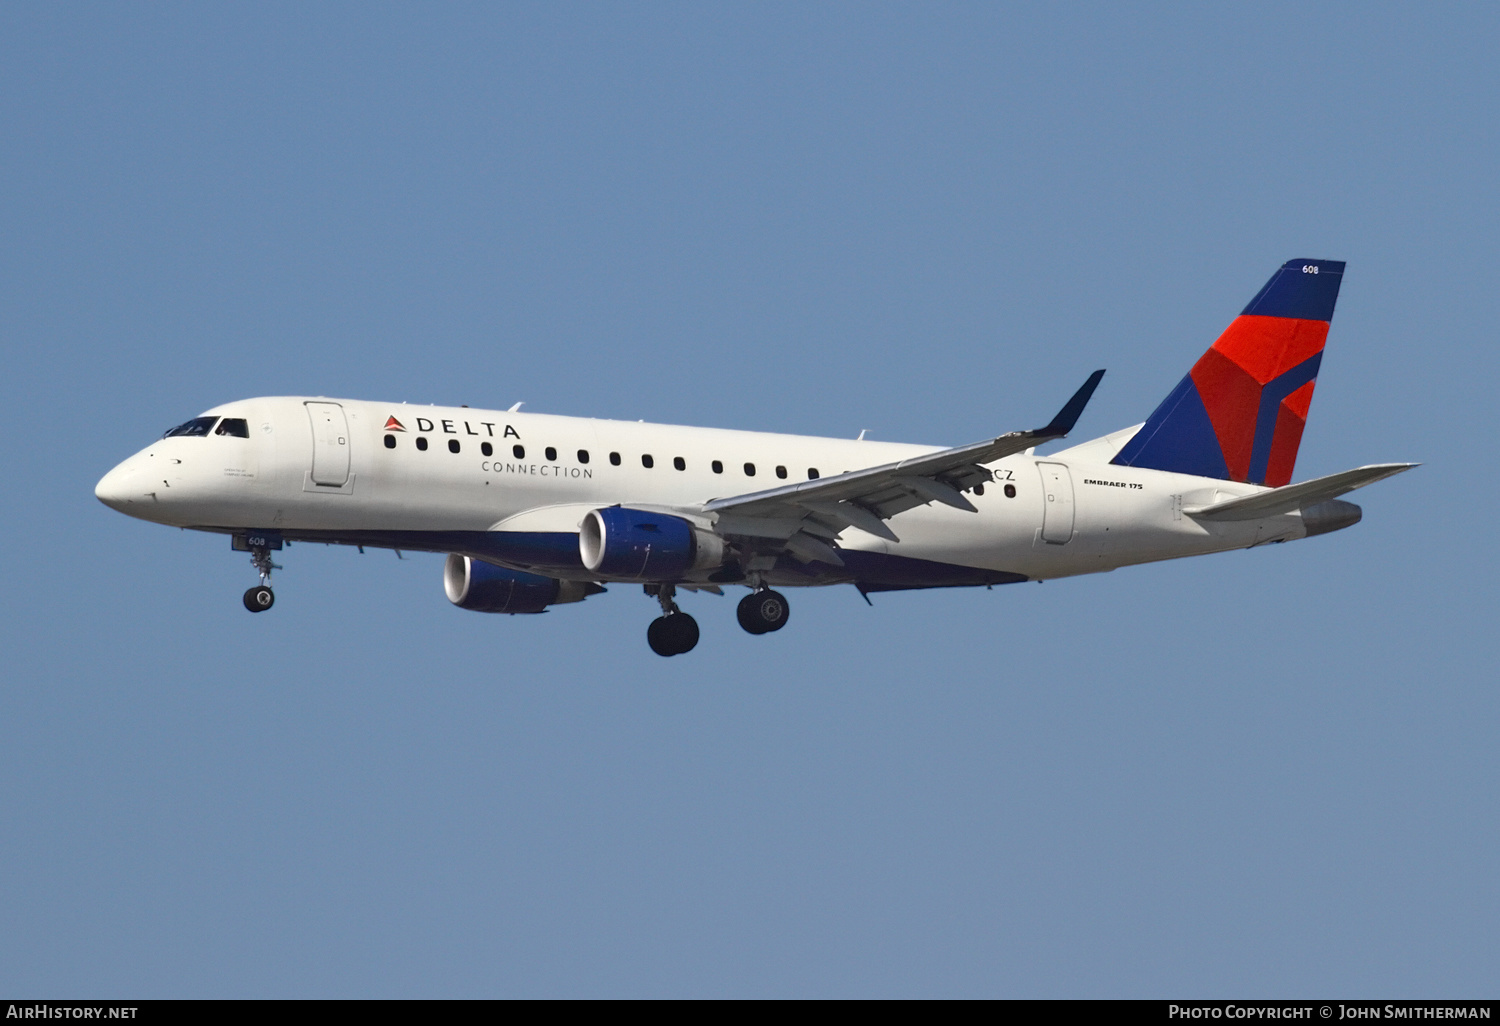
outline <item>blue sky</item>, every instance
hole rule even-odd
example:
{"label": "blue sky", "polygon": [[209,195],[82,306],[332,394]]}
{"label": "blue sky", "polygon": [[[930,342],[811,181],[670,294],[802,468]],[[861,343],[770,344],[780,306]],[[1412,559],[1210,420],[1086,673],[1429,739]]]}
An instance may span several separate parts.
{"label": "blue sky", "polygon": [[[10,5],[0,10],[0,397],[8,411],[5,589],[0,599],[0,992],[48,996],[1094,996],[1483,995],[1495,991],[1497,884],[1494,474],[1497,14],[1483,5],[528,5]],[[1349,261],[1296,476],[1395,459],[1425,466],[1361,494],[1362,525],[1308,542],[1038,585],[877,596],[871,609],[849,588],[796,593],[787,630],[756,639],[734,626],[733,598],[690,597],[704,640],[691,656],[662,661],[643,644],[653,604],[629,586],[538,617],[486,617],[450,607],[438,558],[298,545],[285,554],[274,612],[251,618],[238,603],[254,574],[225,541],[128,520],[93,500],[97,477],[173,423],[234,397],[309,394],[530,409],[557,413],[954,444],[1044,422],[1093,367],[1110,368],[1076,440],[1141,421],[1281,262],[1299,256]]]}

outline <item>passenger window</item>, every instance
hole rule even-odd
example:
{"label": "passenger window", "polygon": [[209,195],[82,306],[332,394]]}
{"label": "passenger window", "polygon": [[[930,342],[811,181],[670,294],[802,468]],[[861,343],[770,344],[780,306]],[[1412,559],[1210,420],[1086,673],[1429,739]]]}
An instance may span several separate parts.
{"label": "passenger window", "polygon": [[712,471],[716,474],[723,474],[723,466],[722,462],[718,460],[714,460],[711,464]]}
{"label": "passenger window", "polygon": [[395,436],[391,434],[386,434],[384,437],[384,444],[387,449],[395,449],[397,444]]}
{"label": "passenger window", "polygon": [[421,451],[426,451],[428,448],[428,439],[424,436],[418,436],[415,441],[416,448]]}
{"label": "passenger window", "polygon": [[648,454],[643,454],[641,458],[642,465],[646,468],[652,468],[654,465],[654,461],[652,456]]}
{"label": "passenger window", "polygon": [[617,452],[611,452],[609,455],[609,460],[612,465],[617,466],[621,465],[621,455]]}
{"label": "passenger window", "polygon": [[820,477],[819,471],[815,468],[809,468],[807,472],[808,478],[810,480],[814,480]]}
{"label": "passenger window", "polygon": [[1004,488],[1004,493],[1007,498],[1015,498],[1017,493],[1014,484],[1006,484]]}
{"label": "passenger window", "polygon": [[787,470],[785,466],[779,465],[775,468],[776,476],[781,479],[787,478]]}
{"label": "passenger window", "polygon": [[549,461],[556,461],[557,457],[557,450],[553,447],[547,447],[544,451],[546,459]]}
{"label": "passenger window", "polygon": [[525,458],[525,451],[524,446],[518,444],[513,447],[513,454],[514,458],[520,460]]}
{"label": "passenger window", "polygon": [[220,423],[214,433],[220,436],[228,436],[244,438],[249,438],[248,424],[245,418],[224,418]]}
{"label": "passenger window", "polygon": [[984,493],[984,485],[981,483],[974,485],[973,490],[974,494],[981,497]]}
{"label": "passenger window", "polygon": [[481,445],[481,451],[483,455],[487,457],[492,456],[494,450],[490,442],[483,442]]}
{"label": "passenger window", "polygon": [[459,441],[456,439],[450,439],[448,443],[448,447],[451,453],[458,454],[461,448]]}
{"label": "passenger window", "polygon": [[577,453],[577,459],[580,464],[588,464],[590,459],[589,451],[580,449]]}
{"label": "passenger window", "polygon": [[686,467],[685,461],[683,457],[677,456],[679,457],[674,457],[673,463],[676,470],[680,471],[684,471]]}
{"label": "passenger window", "polygon": [[170,429],[164,433],[163,438],[178,437],[202,437],[208,435],[218,417],[198,417]]}
{"label": "passenger window", "polygon": [[746,462],[744,465],[744,472],[746,476],[755,476],[756,471],[755,464]]}

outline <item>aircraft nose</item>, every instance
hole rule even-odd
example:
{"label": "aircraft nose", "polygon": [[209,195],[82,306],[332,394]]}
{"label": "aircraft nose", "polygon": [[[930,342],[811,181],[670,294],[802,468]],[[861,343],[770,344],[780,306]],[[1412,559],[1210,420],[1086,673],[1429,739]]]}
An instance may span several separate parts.
{"label": "aircraft nose", "polygon": [[128,460],[111,469],[96,485],[95,496],[104,504],[117,511],[126,512],[132,504],[148,499],[142,486],[140,469],[134,460]]}

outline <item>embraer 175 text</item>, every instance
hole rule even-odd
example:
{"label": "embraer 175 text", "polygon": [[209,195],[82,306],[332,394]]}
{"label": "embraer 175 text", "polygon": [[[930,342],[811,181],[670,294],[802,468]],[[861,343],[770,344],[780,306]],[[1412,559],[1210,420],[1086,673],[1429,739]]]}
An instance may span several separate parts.
{"label": "embraer 175 text", "polygon": [[249,552],[262,581],[243,597],[251,612],[271,608],[272,552],[293,540],[448,553],[443,582],[449,599],[464,610],[532,614],[599,593],[608,582],[641,583],[663,610],[646,632],[651,649],[664,656],[686,653],[698,643],[699,627],[674,601],[679,590],[716,592],[729,583],[751,589],[738,606],[738,623],[752,635],[777,631],[787,623],[789,604],[773,587],[852,584],[862,592],[1003,584],[1114,570],[1121,566],[1299,539],[1352,526],[1361,509],[1336,497],[1416,465],[1375,464],[1296,484],[1290,482],[1345,264],[1295,259],[1282,267],[1144,423],[1043,457],[1033,450],[1070,432],[1104,373],[1096,370],[1047,426],[952,448],[608,421],[536,414],[296,397],[259,398],[230,403],[189,420],[106,474],[95,492],[110,508],[157,523],[230,535],[234,549]]}

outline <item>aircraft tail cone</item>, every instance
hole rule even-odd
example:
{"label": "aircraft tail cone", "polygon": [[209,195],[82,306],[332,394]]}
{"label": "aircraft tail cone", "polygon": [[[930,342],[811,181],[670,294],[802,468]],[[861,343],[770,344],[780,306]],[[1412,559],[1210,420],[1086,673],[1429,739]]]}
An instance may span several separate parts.
{"label": "aircraft tail cone", "polygon": [[1359,505],[1339,499],[1333,499],[1304,508],[1301,513],[1308,537],[1329,533],[1352,526],[1362,520],[1362,510]]}

